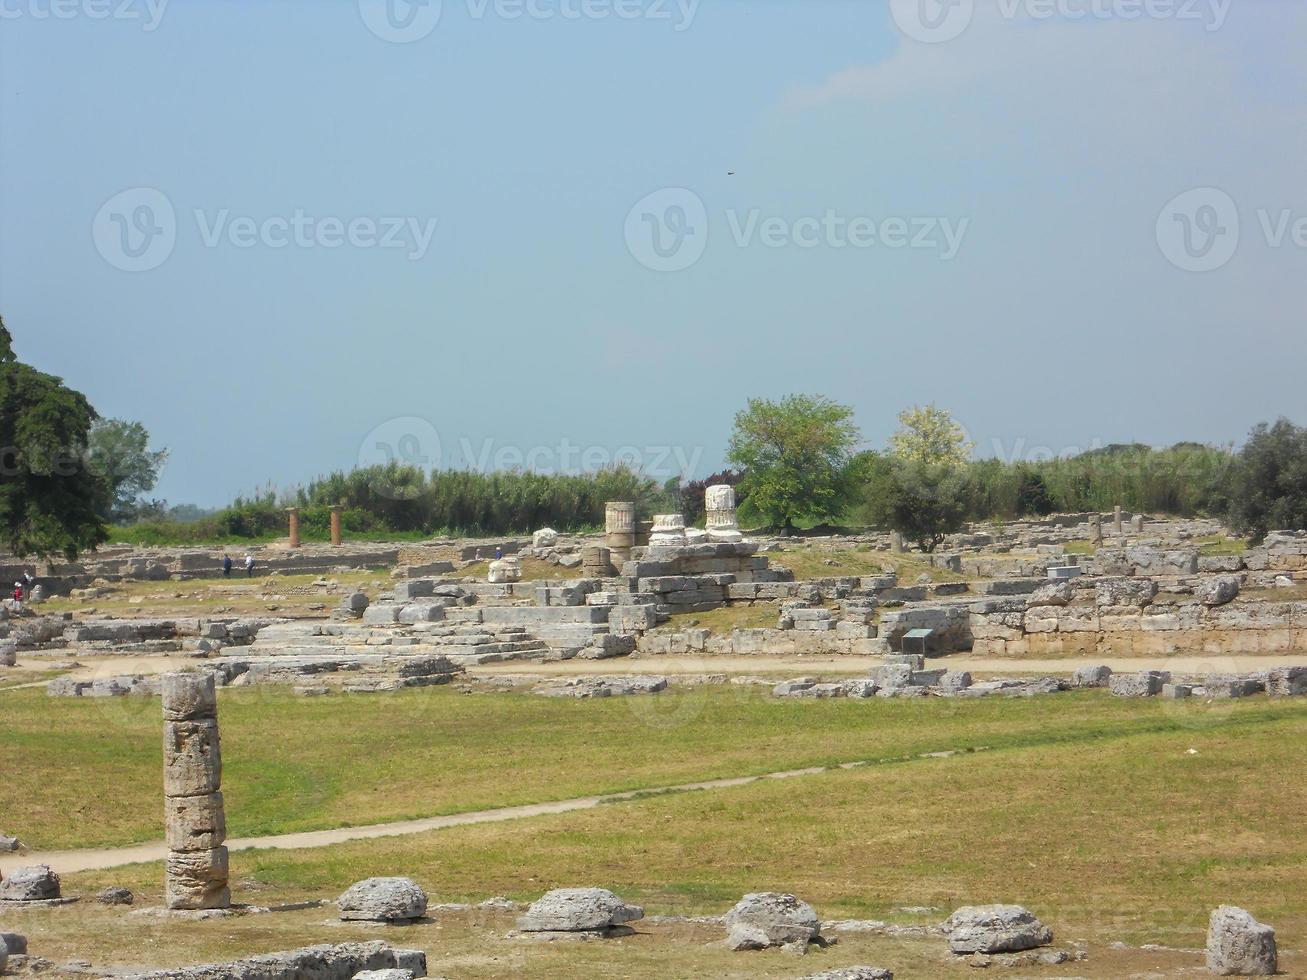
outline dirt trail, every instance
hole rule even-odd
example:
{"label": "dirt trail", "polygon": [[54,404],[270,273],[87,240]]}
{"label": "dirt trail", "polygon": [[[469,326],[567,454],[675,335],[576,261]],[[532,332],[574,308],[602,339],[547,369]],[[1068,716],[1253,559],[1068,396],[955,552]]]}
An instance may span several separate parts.
{"label": "dirt trail", "polygon": [[[251,848],[284,849],[318,848],[350,841],[405,835],[460,826],[490,823],[590,809],[606,803],[627,800],[648,794],[721,789],[742,786],[768,779],[787,779],[819,774],[829,770],[825,767],[812,767],[753,776],[727,778],[642,790],[501,808],[381,824],[250,838],[229,839],[226,844],[232,851]],[[7,874],[15,868],[38,864],[48,865],[58,874],[107,869],[130,864],[163,860],[167,854],[166,842],[156,841],[127,847],[37,852],[0,856],[0,873]],[[863,763],[848,763],[839,768],[855,768]]]}

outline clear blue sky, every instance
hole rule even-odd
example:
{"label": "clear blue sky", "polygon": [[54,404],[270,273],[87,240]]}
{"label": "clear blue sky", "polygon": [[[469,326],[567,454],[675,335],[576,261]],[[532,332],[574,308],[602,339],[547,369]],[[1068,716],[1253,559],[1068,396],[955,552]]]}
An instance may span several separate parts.
{"label": "clear blue sky", "polygon": [[[0,307],[21,357],[86,392],[102,415],[140,420],[173,455],[157,492],[173,502],[222,503],[269,480],[282,487],[377,456],[379,442],[453,466],[526,459],[541,469],[599,461],[628,446],[661,478],[687,461],[702,476],[721,462],[733,414],[750,397],[816,392],[853,404],[869,446],[882,446],[903,406],[931,401],[954,410],[985,455],[1026,455],[1112,442],[1239,441],[1253,423],[1283,414],[1307,423],[1307,223],[1307,178],[1307,9],[1291,0],[1154,0],[1151,17],[1129,0],[1057,0],[979,0],[943,10],[903,3],[667,0],[446,0],[435,8],[334,0],[73,0],[54,18],[49,0],[0,0]],[[132,238],[163,226],[138,208],[162,197],[174,211],[175,237]],[[124,272],[138,243],[166,249],[154,268]],[[331,220],[377,222],[337,248]],[[391,218],[403,219],[398,248],[376,247]],[[298,242],[284,232],[298,213],[308,229]]]}

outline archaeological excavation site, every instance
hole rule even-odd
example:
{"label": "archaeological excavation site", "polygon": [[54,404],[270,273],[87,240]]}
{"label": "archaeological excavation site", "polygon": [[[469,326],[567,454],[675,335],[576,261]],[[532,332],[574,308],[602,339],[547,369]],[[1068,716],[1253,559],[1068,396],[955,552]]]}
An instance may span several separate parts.
{"label": "archaeological excavation site", "polygon": [[1307,199],[1307,0],[0,0],[0,980],[1188,980],[1307,976]]}

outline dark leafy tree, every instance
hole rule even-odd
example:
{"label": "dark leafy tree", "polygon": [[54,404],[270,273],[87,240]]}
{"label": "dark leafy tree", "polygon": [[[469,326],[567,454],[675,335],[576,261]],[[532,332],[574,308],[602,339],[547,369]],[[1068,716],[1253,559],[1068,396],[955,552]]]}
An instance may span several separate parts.
{"label": "dark leafy tree", "polygon": [[97,508],[107,496],[106,483],[85,464],[89,432],[97,414],[83,395],[66,387],[61,380],[19,362],[12,348],[12,338],[0,319],[0,542],[17,555],[62,556],[70,560],[107,540],[108,532]]}
{"label": "dark leafy tree", "polygon": [[1228,476],[1228,523],[1237,532],[1259,543],[1273,529],[1307,529],[1307,430],[1281,418],[1272,425],[1260,424],[1253,429],[1248,440],[1236,458]]}

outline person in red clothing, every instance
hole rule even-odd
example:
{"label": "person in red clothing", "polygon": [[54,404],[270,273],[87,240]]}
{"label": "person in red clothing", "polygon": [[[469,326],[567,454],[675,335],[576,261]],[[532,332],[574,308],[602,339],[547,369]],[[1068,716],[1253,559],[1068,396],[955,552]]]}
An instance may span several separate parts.
{"label": "person in red clothing", "polygon": [[16,582],[14,587],[13,600],[16,611],[21,611],[24,594],[23,582]]}

